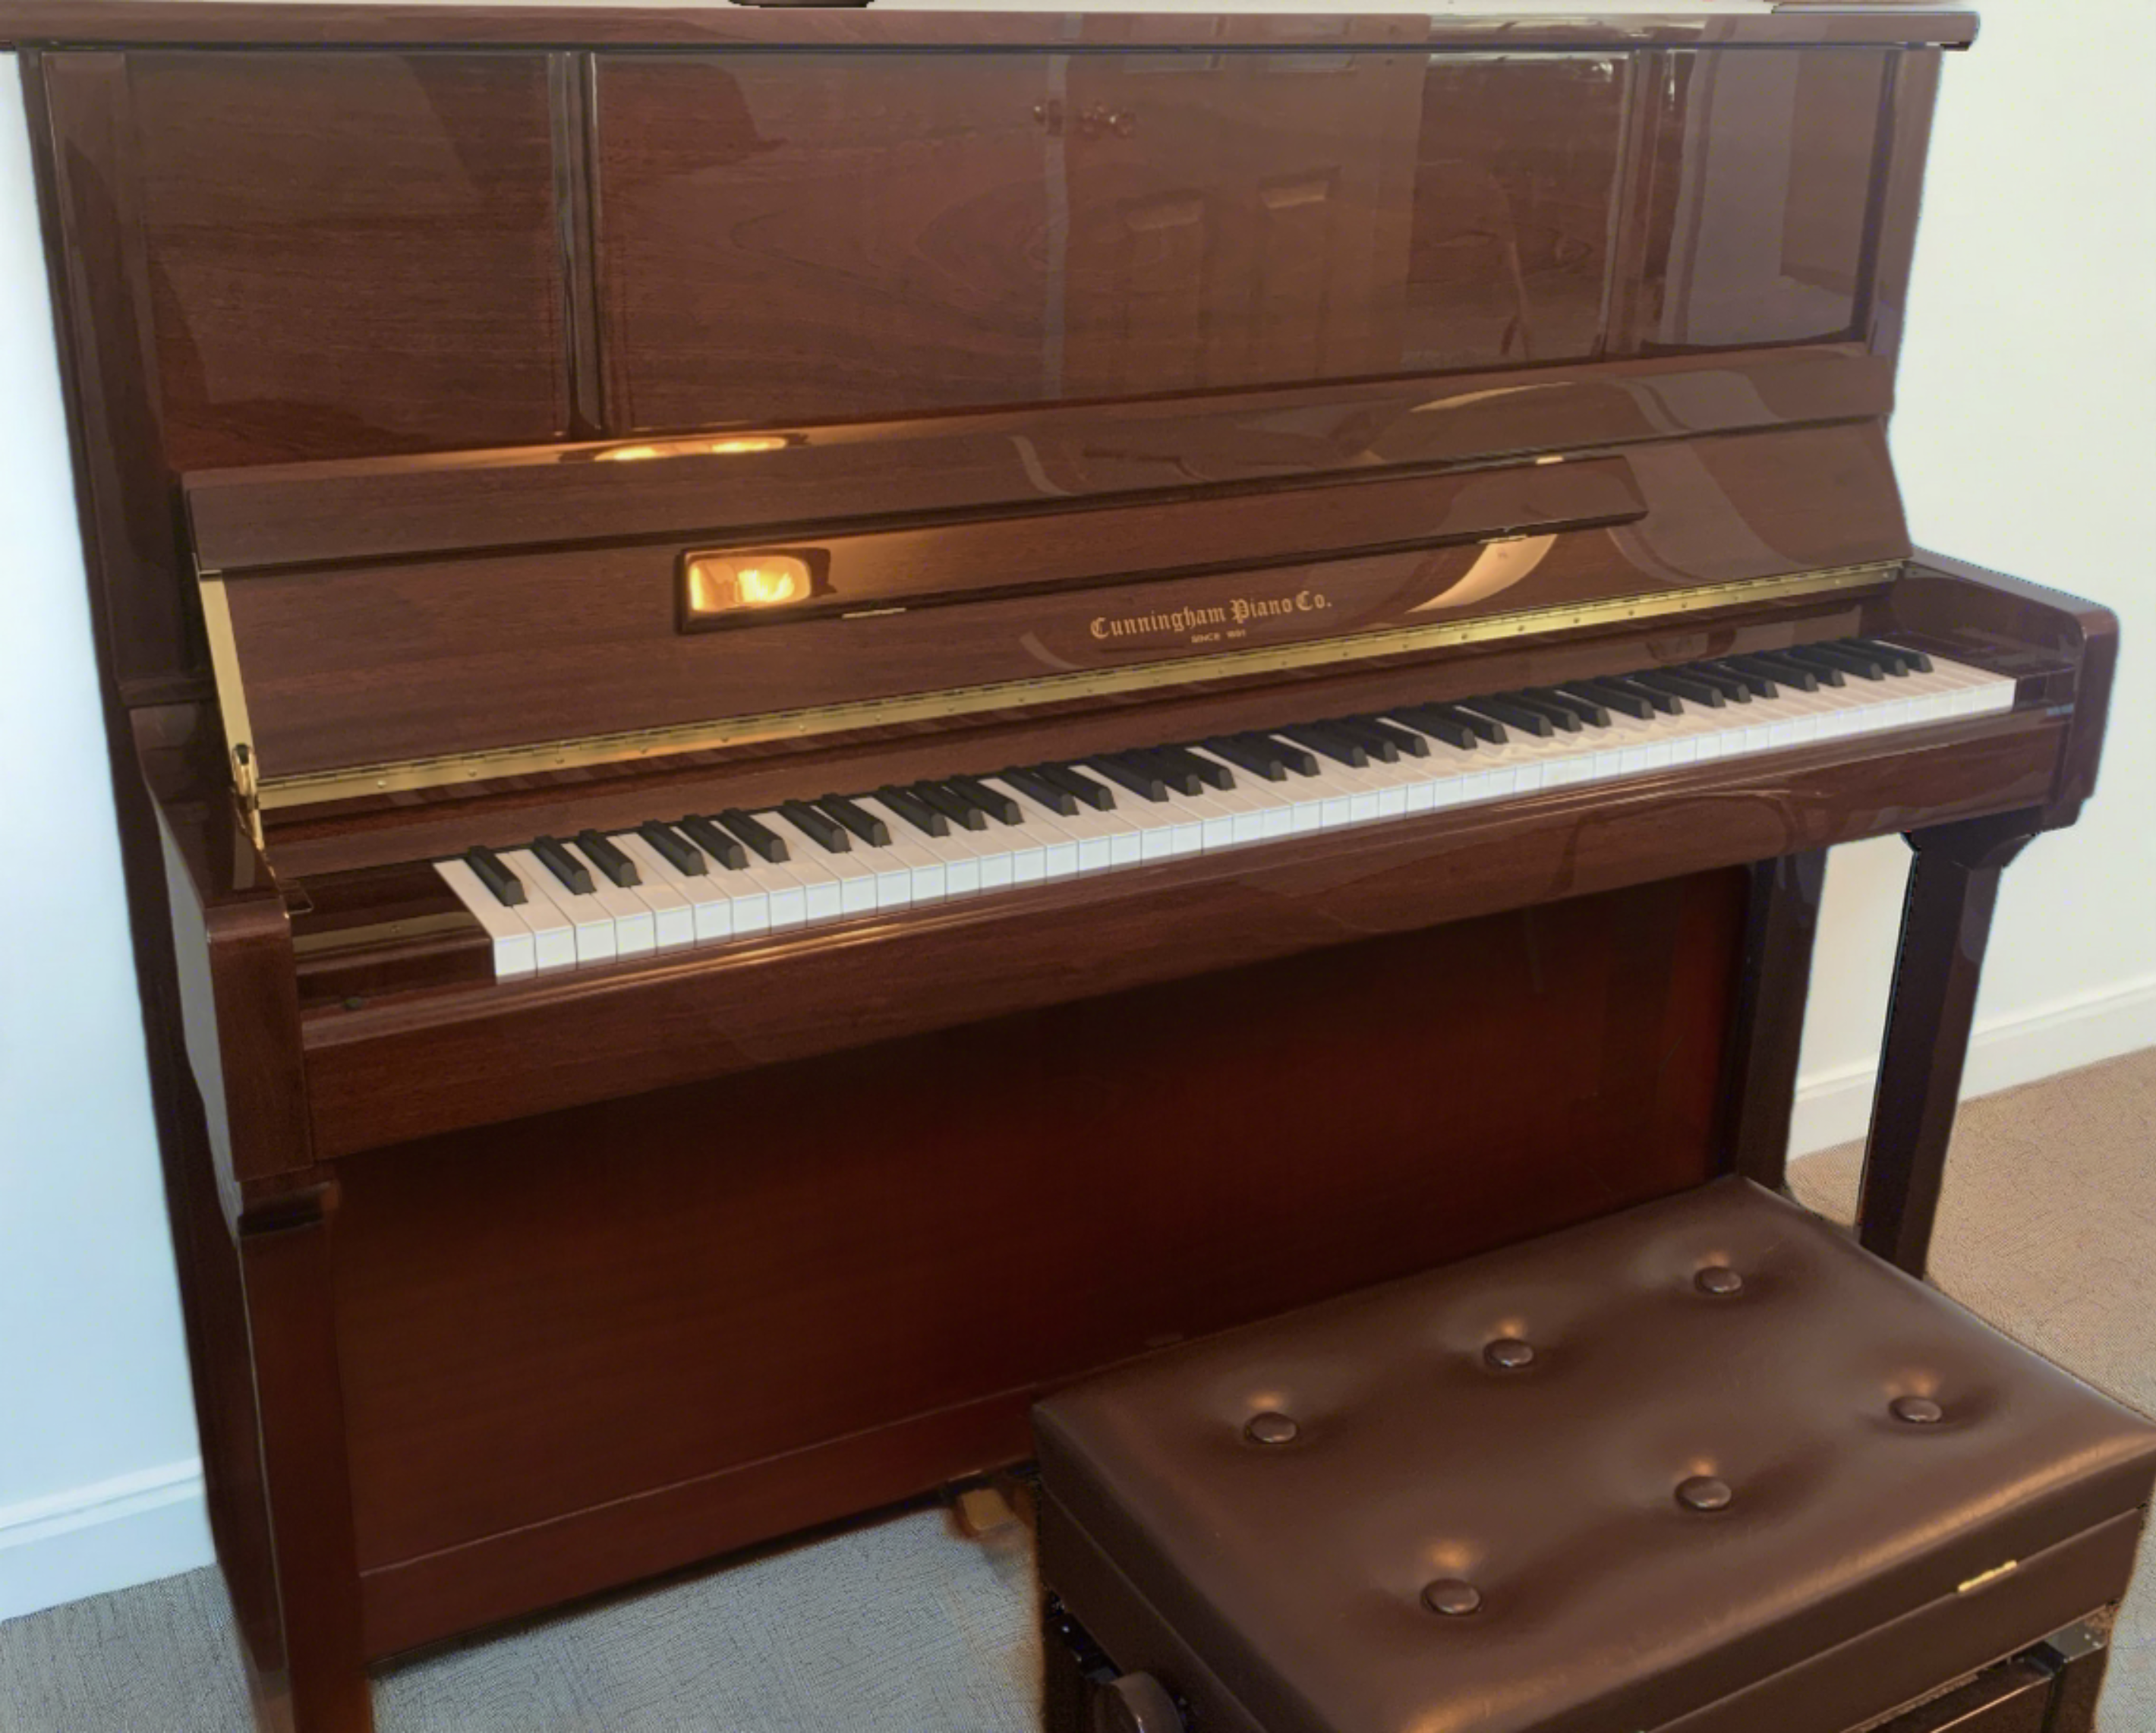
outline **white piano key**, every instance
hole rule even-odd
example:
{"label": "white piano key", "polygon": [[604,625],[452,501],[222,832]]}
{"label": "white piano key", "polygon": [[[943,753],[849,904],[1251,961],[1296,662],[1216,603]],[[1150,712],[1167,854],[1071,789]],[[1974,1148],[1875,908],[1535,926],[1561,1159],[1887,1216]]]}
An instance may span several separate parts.
{"label": "white piano key", "polygon": [[526,886],[528,896],[536,900],[543,897],[567,922],[572,932],[576,962],[580,965],[610,961],[617,956],[615,921],[594,894],[574,894],[555,878],[551,870],[529,850],[501,851],[500,857]]}
{"label": "white piano key", "polygon": [[[894,814],[879,811],[874,814],[884,822],[892,840],[886,846],[864,846],[864,859],[878,874],[878,905],[880,909],[943,900],[947,894],[946,864],[916,842],[919,833],[908,831]],[[856,800],[855,804],[868,811],[867,802]]]}
{"label": "white piano key", "polygon": [[790,857],[784,865],[808,887],[806,920],[816,921],[874,911],[877,905],[876,873],[856,859],[850,846],[844,852],[829,851],[783,813],[769,811],[753,814],[757,820],[785,839]]}
{"label": "white piano key", "polygon": [[[1072,870],[1081,875],[1107,870],[1119,863],[1114,858],[1114,838],[1127,828],[1114,824],[1111,817],[1081,802],[1072,814],[1053,813],[1027,794],[995,778],[984,778],[989,787],[1018,801],[1030,825],[1043,825],[1070,838],[1075,851]],[[1131,833],[1132,852],[1135,854],[1135,833]]]}
{"label": "white piano key", "polygon": [[616,885],[578,844],[563,843],[564,850],[590,873],[594,888],[592,894],[615,925],[615,956],[626,958],[647,954],[656,949],[656,923],[653,910],[633,890]]}
{"label": "white piano key", "polygon": [[641,836],[616,836],[614,841],[652,870],[646,876],[655,875],[682,895],[690,906],[695,920],[695,941],[700,945],[732,937],[737,931],[734,900],[724,886],[727,874],[721,864],[706,856],[706,870],[701,874],[685,873],[675,868]]}
{"label": "white piano key", "polygon": [[983,784],[1017,802],[1023,818],[1019,830],[1041,850],[1041,877],[1046,881],[1074,875],[1080,870],[1081,838],[1063,827],[1061,819],[1025,794],[993,777],[985,777]]}
{"label": "white piano key", "polygon": [[[690,876],[680,874],[646,839],[633,832],[612,835],[608,839],[638,864],[641,879],[636,892],[654,910],[657,947],[663,950],[692,945],[701,941],[703,925],[699,903],[685,889]],[[716,914],[729,913],[715,894],[706,892],[707,899]],[[728,934],[731,931],[730,915],[724,923]]]}
{"label": "white piano key", "polygon": [[924,852],[943,868],[943,896],[959,897],[979,894],[983,888],[981,852],[970,841],[973,833],[954,823],[941,836],[923,833],[880,798],[864,797],[857,803],[884,820],[896,837],[903,834],[911,845]]}
{"label": "white piano key", "polygon": [[536,943],[531,926],[517,913],[517,906],[503,905],[465,861],[454,859],[434,863],[437,873],[486,932],[491,944],[494,976],[499,980],[532,973],[536,966]]}

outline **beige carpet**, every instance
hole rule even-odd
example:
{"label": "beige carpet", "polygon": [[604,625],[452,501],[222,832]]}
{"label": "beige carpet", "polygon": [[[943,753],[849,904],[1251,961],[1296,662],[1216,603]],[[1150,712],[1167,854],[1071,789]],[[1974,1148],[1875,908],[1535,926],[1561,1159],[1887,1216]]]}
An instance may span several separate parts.
{"label": "beige carpet", "polygon": [[[395,1667],[375,1688],[380,1733],[1025,1733],[1035,1726],[1030,1557],[1021,1537],[988,1545],[957,1538],[940,1512],[927,1510],[704,1573]],[[2145,1412],[2156,1407],[2156,1050],[1969,1105],[1958,1132],[1934,1272],[1942,1286],[1997,1325]],[[247,1733],[249,1723],[226,1606],[214,1572],[203,1571],[0,1624],[0,1733]],[[2156,1545],[2116,1634],[2104,1733],[2156,1730]],[[1854,1191],[1856,1151],[1848,1149],[1800,1163],[1795,1188],[1813,1207],[1846,1216]]]}

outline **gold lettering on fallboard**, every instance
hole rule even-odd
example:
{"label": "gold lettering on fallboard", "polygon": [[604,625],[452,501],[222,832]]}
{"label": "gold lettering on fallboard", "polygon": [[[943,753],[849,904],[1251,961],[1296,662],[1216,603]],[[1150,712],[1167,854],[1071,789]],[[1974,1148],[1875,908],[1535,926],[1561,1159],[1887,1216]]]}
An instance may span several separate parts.
{"label": "gold lettering on fallboard", "polygon": [[1324,593],[1306,588],[1291,593],[1264,597],[1234,597],[1218,605],[1195,606],[1116,616],[1096,616],[1089,623],[1089,635],[1097,642],[1179,639],[1192,642],[1210,641],[1219,635],[1215,628],[1227,628],[1240,637],[1240,628],[1255,622],[1290,618],[1296,614],[1326,611],[1332,606]]}

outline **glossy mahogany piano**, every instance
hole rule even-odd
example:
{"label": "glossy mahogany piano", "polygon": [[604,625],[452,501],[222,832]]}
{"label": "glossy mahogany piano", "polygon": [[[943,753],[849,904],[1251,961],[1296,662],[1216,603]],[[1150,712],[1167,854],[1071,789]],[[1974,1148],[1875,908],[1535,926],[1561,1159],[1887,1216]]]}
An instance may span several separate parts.
{"label": "glossy mahogany piano", "polygon": [[2073,822],[2096,777],[2117,638],[2103,609],[1911,547],[1886,439],[1934,90],[1973,18],[1900,6],[1685,5],[1597,16],[1067,14],[10,1],[0,15],[28,81],[153,1068],[215,1531],[269,1724],[364,1730],[369,1662],[773,1536],[929,1492],[1024,1456],[1030,1400],[1092,1368],[1734,1173],[1779,1182],[1825,849],[1900,832],[1916,852],[1865,1185],[1866,1243],[1921,1270],[1997,875],[2030,838]]}

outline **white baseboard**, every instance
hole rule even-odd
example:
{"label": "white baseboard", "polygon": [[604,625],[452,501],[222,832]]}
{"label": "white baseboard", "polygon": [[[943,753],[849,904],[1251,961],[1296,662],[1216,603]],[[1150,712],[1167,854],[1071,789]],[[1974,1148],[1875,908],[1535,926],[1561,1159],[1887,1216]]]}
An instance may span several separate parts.
{"label": "white baseboard", "polygon": [[213,1561],[200,1461],[192,1458],[0,1508],[0,1621],[193,1569]]}
{"label": "white baseboard", "polygon": [[[2156,1045],[2156,977],[2123,983],[1981,1023],[1974,1033],[1964,1080],[1963,1100],[1972,1099]],[[1861,1138],[1868,1131],[1876,1067],[1866,1063],[1802,1075],[1799,1080],[1789,1153],[1797,1156]]]}

